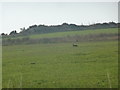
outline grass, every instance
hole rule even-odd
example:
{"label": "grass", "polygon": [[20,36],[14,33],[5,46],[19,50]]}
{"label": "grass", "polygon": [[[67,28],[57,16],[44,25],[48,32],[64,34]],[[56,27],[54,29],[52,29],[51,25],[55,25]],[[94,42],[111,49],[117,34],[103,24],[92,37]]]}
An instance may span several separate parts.
{"label": "grass", "polygon": [[93,34],[105,34],[109,33],[110,34],[118,33],[118,29],[116,28],[112,28],[110,29],[104,29],[90,30],[77,31],[63,32],[59,32],[53,33],[43,34],[39,35],[41,34],[35,35],[31,35],[30,38],[47,38],[60,37],[70,36],[79,35],[86,35],[90,34],[88,35]]}
{"label": "grass", "polygon": [[[117,88],[118,86],[118,42],[116,41],[102,41],[96,42],[98,41],[94,42],[84,42],[80,43],[79,41],[78,47],[74,47],[73,48],[72,43],[59,43],[49,44],[19,45],[7,46],[3,46],[3,75],[2,80],[3,88],[55,88],[108,88],[112,87],[113,88]],[[92,32],[101,32],[96,30]],[[107,30],[103,32],[108,32],[108,30]],[[75,33],[77,34],[77,30]],[[45,36],[43,35],[44,36],[39,36],[41,37]],[[86,34],[88,33],[83,33]]]}
{"label": "grass", "polygon": [[[74,43],[65,43],[67,42],[62,43],[40,44],[17,45],[13,45],[3,46],[2,49],[3,49],[2,56],[3,60],[2,61],[2,87],[5,88],[117,88],[118,86],[118,43],[116,39],[112,39],[115,37],[113,36],[109,36],[110,40],[103,40],[99,41],[95,40],[92,41],[78,42],[78,47],[73,47],[72,44]],[[34,35],[28,36],[33,39],[42,38],[65,37],[70,36],[80,35],[81,36],[90,35],[111,34],[115,34],[119,33],[117,28],[112,28],[110,29],[89,30],[81,31],[61,32],[45,34]],[[22,37],[15,37],[18,38],[24,38]]]}

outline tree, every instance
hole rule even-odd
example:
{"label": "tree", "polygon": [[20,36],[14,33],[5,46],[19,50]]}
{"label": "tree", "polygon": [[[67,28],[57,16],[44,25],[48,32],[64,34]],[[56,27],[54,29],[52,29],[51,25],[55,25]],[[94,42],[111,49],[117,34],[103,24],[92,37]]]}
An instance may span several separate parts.
{"label": "tree", "polygon": [[13,35],[17,34],[17,31],[15,30],[13,31],[11,31],[9,35]]}
{"label": "tree", "polygon": [[6,34],[4,33],[0,34],[3,36]]}
{"label": "tree", "polygon": [[64,23],[61,25],[70,25],[68,23]]}
{"label": "tree", "polygon": [[23,28],[20,28],[21,32],[26,30],[24,26]]}
{"label": "tree", "polygon": [[1,33],[1,36],[7,36],[7,34],[3,33]]}
{"label": "tree", "polygon": [[33,26],[29,26],[29,28],[34,28],[38,26],[36,25],[31,25]]}

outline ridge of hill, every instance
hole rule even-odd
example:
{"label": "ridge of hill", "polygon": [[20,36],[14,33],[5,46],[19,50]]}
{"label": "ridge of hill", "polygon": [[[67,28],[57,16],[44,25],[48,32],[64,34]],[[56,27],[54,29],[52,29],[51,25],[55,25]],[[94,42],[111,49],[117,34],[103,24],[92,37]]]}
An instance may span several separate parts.
{"label": "ridge of hill", "polygon": [[16,30],[12,31],[11,31],[9,35],[3,33],[0,35],[5,36],[22,36],[26,35],[39,34],[52,33],[56,32],[60,32],[75,31],[87,30],[96,29],[102,29],[113,28],[117,28],[118,27],[118,23],[112,22],[108,22],[110,23],[99,23],[88,25],[80,25],[72,24],[64,23],[60,25],[49,25],[51,26],[43,25],[35,25],[29,26],[29,27],[25,29],[26,28],[21,28],[21,30],[18,34]]}

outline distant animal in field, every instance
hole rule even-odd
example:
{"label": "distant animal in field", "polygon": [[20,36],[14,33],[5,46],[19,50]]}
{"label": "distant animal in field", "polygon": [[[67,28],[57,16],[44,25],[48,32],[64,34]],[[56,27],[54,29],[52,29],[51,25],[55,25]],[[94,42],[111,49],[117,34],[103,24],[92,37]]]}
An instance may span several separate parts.
{"label": "distant animal in field", "polygon": [[74,43],[73,46],[74,47],[78,47],[78,45]]}

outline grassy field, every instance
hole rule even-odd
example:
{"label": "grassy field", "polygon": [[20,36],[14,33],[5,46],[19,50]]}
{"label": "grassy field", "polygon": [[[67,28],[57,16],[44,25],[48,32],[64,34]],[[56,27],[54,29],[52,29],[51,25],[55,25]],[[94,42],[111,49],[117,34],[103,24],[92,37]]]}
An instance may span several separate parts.
{"label": "grassy field", "polygon": [[79,43],[79,47],[73,47],[71,43],[51,44],[44,44],[26,45],[6,46],[3,47],[3,88],[7,88],[8,87],[12,88],[16,87],[31,88],[60,88],[76,88],[74,87],[81,88],[107,88],[111,87],[114,88],[118,86],[118,70],[118,46],[117,48],[118,43],[115,41],[110,41],[106,42],[89,42]]}
{"label": "grassy field", "polygon": [[45,34],[43,34],[39,35],[41,34],[35,35],[31,35],[30,38],[47,38],[60,37],[70,36],[79,35],[83,35],[81,36],[85,35],[96,34],[109,34],[107,33],[111,34],[118,33],[118,29],[116,28],[112,28],[110,29],[102,29],[90,30],[76,31],[64,32],[60,32]]}
{"label": "grassy field", "polygon": [[[118,86],[118,41],[116,40],[110,39],[112,40],[104,41],[105,40],[99,41],[78,42],[78,47],[73,47],[72,45],[73,43],[62,43],[40,44],[18,45],[13,45],[3,46],[2,59],[3,57],[2,64],[2,84],[3,88],[117,88]],[[61,37],[67,35],[72,35],[79,34],[83,35],[90,34],[113,33],[113,34],[118,32],[118,30],[116,29],[103,29],[99,30],[88,30],[84,31],[66,32],[55,33],[39,35],[31,36],[31,38],[35,38],[52,37],[59,36]]]}

